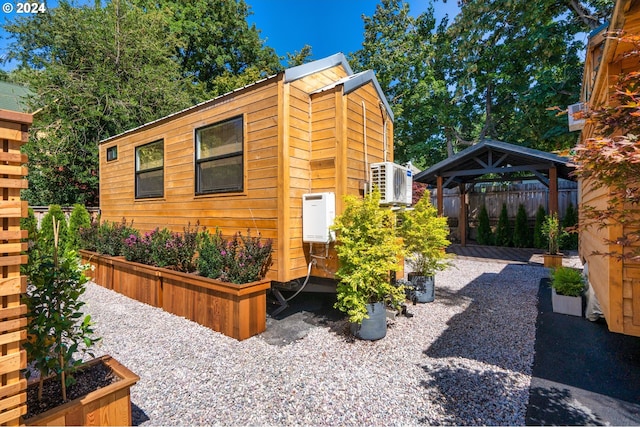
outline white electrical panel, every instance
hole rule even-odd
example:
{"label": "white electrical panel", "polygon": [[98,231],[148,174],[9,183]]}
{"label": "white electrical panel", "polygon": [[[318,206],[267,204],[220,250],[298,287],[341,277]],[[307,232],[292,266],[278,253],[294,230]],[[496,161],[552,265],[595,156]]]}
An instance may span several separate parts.
{"label": "white electrical panel", "polygon": [[303,216],[303,242],[308,243],[321,243],[326,244],[335,239],[333,237],[334,233],[329,229],[333,224],[335,216],[335,194],[330,191],[325,193],[320,193],[304,194],[302,210]]}

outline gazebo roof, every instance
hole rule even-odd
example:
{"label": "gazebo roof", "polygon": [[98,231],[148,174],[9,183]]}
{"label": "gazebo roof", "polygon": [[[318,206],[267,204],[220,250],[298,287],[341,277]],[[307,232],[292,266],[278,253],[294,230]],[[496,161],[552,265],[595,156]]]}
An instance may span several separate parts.
{"label": "gazebo roof", "polygon": [[548,184],[549,174],[549,169],[555,167],[559,178],[574,180],[571,173],[574,169],[568,158],[550,153],[500,141],[486,139],[438,163],[414,177],[414,181],[435,185],[439,176],[443,177],[443,183],[444,187],[452,188],[462,184],[473,182],[483,175],[491,173],[500,174],[507,177],[517,172],[529,172],[543,183]]}

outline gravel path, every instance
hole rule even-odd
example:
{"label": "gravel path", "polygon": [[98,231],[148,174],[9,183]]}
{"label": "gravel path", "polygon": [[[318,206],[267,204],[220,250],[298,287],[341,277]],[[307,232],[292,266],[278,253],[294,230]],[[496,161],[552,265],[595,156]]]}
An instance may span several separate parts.
{"label": "gravel path", "polygon": [[538,266],[491,263],[457,259],[454,266],[436,275],[436,301],[409,307],[413,318],[399,317],[390,326],[385,339],[375,342],[356,341],[330,327],[314,326],[304,338],[284,346],[271,345],[259,336],[240,342],[192,322],[130,299],[91,283],[85,294],[86,307],[96,323],[97,332],[103,339],[96,352],[110,354],[140,376],[141,380],[131,390],[135,424],[152,425],[414,425],[418,423],[468,425],[524,425],[534,351],[537,292],[540,280],[548,271]]}

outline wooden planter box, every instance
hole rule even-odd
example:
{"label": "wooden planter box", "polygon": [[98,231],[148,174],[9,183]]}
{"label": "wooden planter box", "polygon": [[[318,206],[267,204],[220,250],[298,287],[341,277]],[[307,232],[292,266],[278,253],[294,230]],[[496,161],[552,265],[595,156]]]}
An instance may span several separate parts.
{"label": "wooden planter box", "polygon": [[112,264],[114,257],[103,256],[94,252],[83,250],[79,251],[83,263],[90,264],[91,269],[84,274],[98,285],[111,289],[112,282],[113,266]]}
{"label": "wooden planter box", "polygon": [[543,253],[543,263],[544,267],[551,268],[553,268],[562,267],[563,255],[564,254],[549,254],[545,253],[544,255]]}
{"label": "wooden planter box", "polygon": [[90,364],[103,363],[113,370],[120,380],[108,386],[90,393],[83,397],[68,402],[62,405],[23,421],[25,425],[34,426],[54,425],[59,426],[84,425],[91,425],[108,426],[112,425],[121,426],[127,426],[132,425],[130,395],[130,387],[139,381],[139,377],[110,356],[104,356],[87,363]]}
{"label": "wooden planter box", "polygon": [[80,251],[83,261],[98,265],[94,278],[97,284],[116,291],[141,302],[162,308],[166,311],[186,318],[236,339],[243,340],[266,331],[266,292],[271,286],[270,279],[239,285],[220,281],[199,276],[127,261],[119,257],[108,257],[88,251]]}

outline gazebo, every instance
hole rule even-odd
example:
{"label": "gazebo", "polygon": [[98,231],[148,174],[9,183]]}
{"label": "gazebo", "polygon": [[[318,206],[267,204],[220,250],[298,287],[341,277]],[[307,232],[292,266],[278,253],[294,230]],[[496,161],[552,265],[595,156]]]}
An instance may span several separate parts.
{"label": "gazebo", "polygon": [[467,194],[474,184],[487,181],[483,176],[490,174],[499,175],[498,181],[505,181],[517,179],[537,179],[549,189],[549,212],[558,212],[558,178],[574,180],[570,173],[575,169],[570,163],[568,158],[550,153],[500,141],[486,139],[436,164],[415,176],[415,181],[437,187],[437,209],[441,216],[443,212],[443,188],[454,188],[458,187],[461,199],[459,221],[461,244],[466,246],[467,222],[467,207],[465,201]]}

